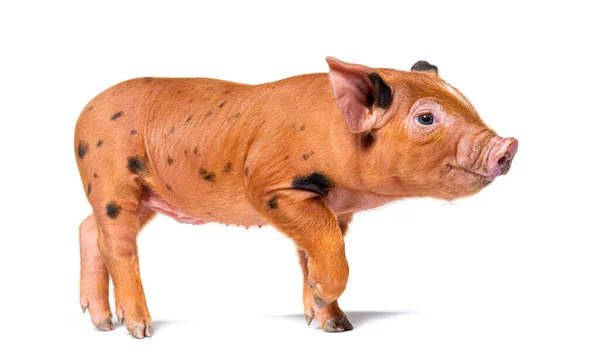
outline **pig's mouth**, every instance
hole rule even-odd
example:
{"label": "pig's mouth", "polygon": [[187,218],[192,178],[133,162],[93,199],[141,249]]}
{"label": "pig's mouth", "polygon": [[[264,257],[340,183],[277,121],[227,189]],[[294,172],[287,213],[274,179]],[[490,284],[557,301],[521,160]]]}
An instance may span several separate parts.
{"label": "pig's mouth", "polygon": [[492,182],[494,181],[495,177],[489,175],[485,175],[472,171],[466,169],[462,167],[456,166],[449,163],[447,165],[448,170],[454,170],[474,176],[476,179],[476,183],[480,185],[482,187],[484,187],[488,185]]}

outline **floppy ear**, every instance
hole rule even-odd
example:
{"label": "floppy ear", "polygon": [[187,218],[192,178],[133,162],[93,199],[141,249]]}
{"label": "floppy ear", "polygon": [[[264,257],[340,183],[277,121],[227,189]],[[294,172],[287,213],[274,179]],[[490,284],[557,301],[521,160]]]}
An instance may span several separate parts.
{"label": "floppy ear", "polygon": [[433,65],[426,61],[423,60],[419,60],[421,61],[417,61],[411,68],[411,71],[421,72],[425,72],[433,75],[438,76],[438,70],[437,66]]}
{"label": "floppy ear", "polygon": [[331,57],[326,58],[329,68],[330,81],[333,87],[334,95],[347,123],[349,130],[353,133],[360,133],[368,130],[375,126],[391,103],[392,99],[392,90],[390,86],[385,83],[375,70],[366,66],[346,63]]}

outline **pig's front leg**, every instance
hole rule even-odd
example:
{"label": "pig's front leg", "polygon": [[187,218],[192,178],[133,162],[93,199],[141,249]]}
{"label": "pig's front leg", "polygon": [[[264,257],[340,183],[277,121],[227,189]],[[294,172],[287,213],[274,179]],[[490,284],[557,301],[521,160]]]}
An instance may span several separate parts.
{"label": "pig's front leg", "polygon": [[[349,321],[345,314],[340,308],[336,300],[327,305],[323,306],[318,305],[315,301],[308,282],[308,260],[305,251],[298,250],[298,254],[303,275],[303,301],[305,318],[309,326],[315,317],[321,328],[327,332],[339,332],[352,330],[353,326]],[[348,226],[352,218],[352,213],[338,216],[340,229],[343,236],[347,232]]]}
{"label": "pig's front leg", "polygon": [[321,200],[303,191],[289,189],[264,194],[260,193],[253,193],[256,205],[270,222],[277,228],[295,241],[298,249],[306,255],[307,284],[311,297],[318,306],[326,306],[335,301],[345,290],[349,272],[348,264],[345,255],[344,241],[338,221],[333,212],[323,204]]}

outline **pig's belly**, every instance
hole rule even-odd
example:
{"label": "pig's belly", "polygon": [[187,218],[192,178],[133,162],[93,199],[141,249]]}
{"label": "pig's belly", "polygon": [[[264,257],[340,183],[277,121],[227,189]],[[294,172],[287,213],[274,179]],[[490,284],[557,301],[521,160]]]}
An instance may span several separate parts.
{"label": "pig's belly", "polygon": [[[265,220],[257,214],[244,214],[244,216],[236,216],[229,213],[217,213],[208,215],[204,214],[200,215],[190,211],[186,211],[170,203],[154,193],[145,193],[142,198],[142,205],[152,210],[172,218],[181,223],[197,225],[213,222],[243,226],[247,228],[254,226],[262,226],[266,224]],[[236,211],[237,209],[231,207],[230,211]]]}
{"label": "pig's belly", "polygon": [[[226,212],[222,212],[208,215],[204,214],[197,214],[192,211],[185,211],[173,204],[168,202],[155,193],[144,193],[142,199],[143,206],[162,214],[168,216],[181,223],[198,225],[210,222],[216,222],[244,226],[248,228],[251,226],[262,226],[268,223],[258,212],[248,213],[253,210],[250,206],[226,206]],[[362,210],[374,208],[397,198],[395,197],[369,194],[346,190],[342,188],[336,188],[330,192],[328,196],[323,199],[323,203],[331,209],[337,216]],[[230,211],[247,211],[240,215],[235,215]]]}
{"label": "pig's belly", "polygon": [[168,216],[172,218],[181,223],[186,223],[196,225],[204,224],[206,221],[201,220],[195,217],[190,215],[182,210],[164,200],[155,194],[147,194],[142,200],[142,205],[164,215]]}

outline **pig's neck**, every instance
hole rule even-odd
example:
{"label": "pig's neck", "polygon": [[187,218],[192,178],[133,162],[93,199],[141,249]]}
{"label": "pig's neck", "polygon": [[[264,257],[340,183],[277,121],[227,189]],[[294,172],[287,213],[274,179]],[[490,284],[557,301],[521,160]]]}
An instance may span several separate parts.
{"label": "pig's neck", "polygon": [[332,190],[329,193],[323,200],[326,205],[333,210],[336,215],[340,215],[375,208],[397,199],[397,197],[378,194],[372,192],[366,191],[353,190],[342,187],[337,187]]}
{"label": "pig's neck", "polygon": [[[329,194],[324,201],[337,215],[374,208],[398,199],[411,196],[410,191],[401,185],[400,181],[394,176],[381,173],[385,168],[375,158],[373,151],[369,149],[369,140],[363,136],[350,133],[342,113],[333,113],[329,138],[332,163],[332,173],[335,177],[336,187]],[[325,100],[333,110],[338,110],[338,105],[332,97],[331,99]]]}
{"label": "pig's neck", "polygon": [[[331,148],[335,166],[332,172],[336,181],[336,187],[332,189],[324,201],[337,215],[375,208],[408,195],[399,190],[397,181],[394,177],[380,178],[376,172],[378,167],[371,164],[370,160],[364,158],[356,144],[361,142],[332,136],[332,140],[338,139],[336,146]],[[333,133],[339,136],[345,134]]]}

